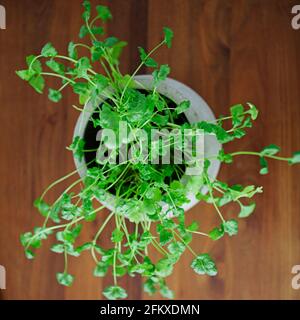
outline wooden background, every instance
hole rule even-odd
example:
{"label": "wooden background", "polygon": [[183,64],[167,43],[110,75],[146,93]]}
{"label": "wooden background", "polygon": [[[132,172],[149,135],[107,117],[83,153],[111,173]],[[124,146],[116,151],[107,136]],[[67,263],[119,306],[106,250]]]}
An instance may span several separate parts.
{"label": "wooden background", "polygon": [[[259,150],[272,142],[281,145],[284,155],[300,149],[300,32],[291,28],[291,7],[299,1],[275,0],[113,0],[100,3],[109,3],[115,19],[109,25],[109,33],[129,42],[122,61],[122,71],[133,72],[138,60],[137,45],[150,49],[160,40],[163,26],[169,25],[176,34],[173,50],[161,50],[156,56],[161,63],[169,63],[172,68],[171,77],[186,83],[202,95],[217,115],[227,113],[229,106],[235,103],[251,101],[260,108],[260,117],[246,138],[227,146],[225,150],[245,149]],[[71,107],[75,97],[70,92],[58,106],[50,103],[45,95],[39,95],[16,77],[14,71],[23,67],[25,56],[39,51],[46,42],[51,41],[60,51],[64,52],[66,43],[77,38],[77,33],[81,25],[81,0],[1,0],[7,11],[7,30],[0,30],[0,114],[1,120],[0,155],[0,263],[7,269],[7,290],[0,291],[1,299],[101,299],[101,289],[110,283],[110,279],[97,279],[92,276],[93,262],[88,254],[70,261],[70,272],[76,275],[77,279],[73,287],[65,289],[56,284],[55,273],[63,270],[63,262],[60,256],[48,251],[49,243],[39,252],[34,262],[25,259],[19,241],[19,234],[40,223],[41,219],[32,206],[32,202],[50,182],[74,170],[72,156],[64,147],[70,144],[74,125],[78,114]],[[300,166],[292,168],[280,163],[271,163],[269,176],[259,176],[257,159],[242,157],[231,166],[223,165],[219,177],[231,183],[264,185],[264,194],[257,197],[257,209],[254,215],[240,223],[239,236],[214,242],[201,238],[194,240],[193,247],[199,252],[209,251],[218,263],[219,276],[214,278],[197,276],[188,268],[192,258],[187,252],[168,281],[179,299],[300,299],[300,292],[291,288],[291,267],[300,262]],[[188,213],[189,219],[199,219],[204,229],[214,222],[213,208],[200,204]],[[148,297],[142,293],[140,279],[127,278],[121,283],[128,288],[131,299],[143,299]],[[100,223],[96,221],[85,228],[84,238],[89,239]],[[231,205],[224,214],[228,217],[234,217],[237,207]],[[104,236],[102,243],[107,241]]]}

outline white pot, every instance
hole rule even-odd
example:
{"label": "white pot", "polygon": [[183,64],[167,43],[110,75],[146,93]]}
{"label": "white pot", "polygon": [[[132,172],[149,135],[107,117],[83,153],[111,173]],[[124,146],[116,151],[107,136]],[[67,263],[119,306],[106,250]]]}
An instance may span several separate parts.
{"label": "white pot", "polygon": [[[162,82],[158,88],[158,92],[167,97],[178,104],[185,100],[189,100],[191,104],[190,108],[185,113],[187,120],[191,123],[202,121],[214,122],[216,120],[212,111],[205,101],[192,89],[178,81],[168,78]],[[77,136],[83,138],[89,120],[94,111],[93,107],[91,103],[87,103],[84,108],[84,110],[79,117],[74,130],[74,138]],[[204,148],[204,152],[206,157],[217,155],[221,147],[215,136],[211,135],[205,135]],[[153,89],[152,75],[140,75],[135,77],[135,80],[137,84],[137,88],[150,90]],[[217,159],[213,159],[208,170],[209,175],[213,180],[217,175],[220,167],[220,163]],[[81,178],[85,178],[87,167],[84,159],[80,161],[74,157],[76,167]],[[109,193],[108,192],[106,199],[108,200],[102,202],[104,206],[111,210],[113,210],[115,206],[115,196]],[[192,193],[187,196],[191,201],[182,207],[186,211],[193,207],[199,202]],[[202,190],[202,194],[208,191],[206,190]]]}

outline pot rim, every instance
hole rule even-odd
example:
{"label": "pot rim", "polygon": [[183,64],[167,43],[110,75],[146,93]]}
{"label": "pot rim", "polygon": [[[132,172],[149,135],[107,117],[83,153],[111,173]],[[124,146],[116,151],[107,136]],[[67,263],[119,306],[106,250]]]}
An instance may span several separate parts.
{"label": "pot rim", "polygon": [[[184,84],[176,80],[168,78],[161,83],[157,89],[157,91],[169,98],[178,104],[185,100],[189,100],[191,104],[190,108],[184,112],[187,119],[190,123],[197,122],[202,120],[207,121],[214,122],[216,119],[211,109],[201,96],[193,90]],[[83,138],[89,119],[94,112],[94,108],[90,102],[87,102],[84,107],[77,121],[74,131],[73,138],[78,137]],[[215,136],[209,136],[205,135],[205,154],[217,154],[221,148],[221,144],[217,140]],[[153,79],[152,75],[137,75],[134,78],[138,89],[147,89],[151,90],[153,87]],[[80,177],[83,179],[86,175],[87,167],[84,157],[82,161],[74,157],[75,165]],[[220,161],[214,158],[211,162],[208,172],[210,177],[215,178],[219,172],[220,166]],[[97,200],[110,210],[114,210],[115,197],[116,196],[106,191],[106,200],[104,201]],[[196,205],[200,201],[195,198],[196,191],[195,193],[188,193],[187,196],[190,200],[190,202],[183,205],[182,208],[187,211]],[[204,194],[208,192],[207,188],[204,188],[200,191]],[[167,210],[167,205],[166,202],[163,206],[163,211]],[[210,152],[206,152],[208,148]]]}

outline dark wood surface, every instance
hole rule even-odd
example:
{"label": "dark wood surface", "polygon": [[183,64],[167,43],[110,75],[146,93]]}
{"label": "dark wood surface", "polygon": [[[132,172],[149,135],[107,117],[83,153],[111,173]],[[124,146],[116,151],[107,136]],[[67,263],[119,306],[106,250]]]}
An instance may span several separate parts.
{"label": "dark wood surface", "polygon": [[[173,50],[161,50],[156,56],[160,62],[169,63],[172,69],[171,77],[188,84],[205,99],[217,115],[227,113],[229,106],[235,103],[251,101],[260,108],[260,117],[246,138],[227,146],[225,150],[245,149],[259,149],[273,142],[281,146],[284,154],[300,149],[300,32],[291,28],[291,8],[298,1],[278,0],[147,0],[109,0],[114,17],[108,32],[130,42],[122,60],[122,70],[128,72],[133,71],[138,59],[137,46],[151,48],[160,40],[162,26],[169,25],[176,34]],[[102,288],[108,284],[110,279],[100,280],[92,277],[93,262],[88,254],[70,262],[70,271],[78,277],[72,288],[64,289],[56,284],[55,273],[63,269],[62,257],[48,251],[49,243],[39,252],[34,263],[25,259],[19,241],[19,234],[42,222],[32,205],[33,201],[50,182],[74,170],[72,156],[64,147],[70,143],[75,122],[78,115],[71,107],[75,97],[70,92],[58,106],[50,103],[45,96],[38,95],[24,83],[17,78],[13,71],[24,66],[24,57],[32,53],[37,53],[46,42],[51,41],[60,51],[64,51],[67,42],[77,38],[77,32],[81,25],[81,1],[43,0],[1,0],[7,11],[7,30],[0,30],[0,100],[1,104],[0,209],[0,263],[7,268],[7,291],[0,291],[0,297],[4,299],[99,299]],[[239,236],[214,242],[201,238],[196,239],[193,245],[198,252],[209,251],[217,261],[220,275],[214,278],[197,276],[188,268],[192,258],[187,252],[168,281],[179,299],[300,299],[300,292],[291,288],[291,267],[300,263],[300,166],[292,168],[280,163],[271,163],[269,176],[259,176],[257,159],[244,157],[230,166],[222,166],[219,177],[231,183],[264,185],[264,194],[258,196],[255,214],[240,223]],[[212,209],[200,203],[188,213],[189,220],[199,219],[204,229],[212,225]],[[127,278],[121,283],[129,289],[130,299],[148,298],[142,292],[140,279]],[[96,221],[85,228],[83,237],[89,239],[100,222]],[[226,217],[233,217],[237,208],[230,205],[226,211]],[[104,244],[109,237],[101,239]]]}

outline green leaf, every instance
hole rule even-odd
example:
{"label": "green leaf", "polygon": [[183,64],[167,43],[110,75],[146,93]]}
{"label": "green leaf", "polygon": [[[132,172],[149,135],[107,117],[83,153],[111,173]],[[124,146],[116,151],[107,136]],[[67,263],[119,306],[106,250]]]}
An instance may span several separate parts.
{"label": "green leaf", "polygon": [[229,154],[225,154],[225,153],[224,149],[220,149],[218,156],[218,160],[222,161],[220,162],[228,163],[232,163],[233,161],[233,157]]}
{"label": "green leaf", "polygon": [[271,156],[276,154],[280,151],[280,147],[274,144],[272,144],[264,148],[261,152],[261,156],[271,155]]}
{"label": "green leaf", "polygon": [[50,101],[51,99],[51,101],[56,103],[60,101],[62,98],[62,93],[60,91],[56,90],[50,88],[49,90],[49,94],[48,97]]}
{"label": "green leaf", "polygon": [[100,5],[99,4],[96,8],[98,15],[98,16],[102,21],[106,22],[108,20],[112,19],[112,15],[108,7]]}
{"label": "green leaf", "polygon": [[154,80],[154,84],[157,86],[159,83],[160,82],[166,80],[170,72],[170,69],[168,65],[161,65],[159,70],[155,70],[152,75],[153,75]]}
{"label": "green leaf", "polygon": [[91,49],[91,56],[92,62],[97,62],[95,61],[101,60],[99,59],[103,56],[104,52],[104,51],[102,47],[98,47],[94,46]]}
{"label": "green leaf", "polygon": [[220,228],[217,227],[213,229],[209,232],[209,237],[213,240],[215,241],[218,240],[224,236],[224,228],[222,224]]}
{"label": "green leaf", "polygon": [[178,241],[179,242],[173,242],[168,245],[168,249],[172,255],[179,258],[183,253],[185,251],[186,247],[183,243]]}
{"label": "green leaf", "polygon": [[172,274],[173,270],[173,265],[169,259],[167,258],[163,258],[158,261],[155,267],[155,274],[160,277],[164,278]]}
{"label": "green leaf", "polygon": [[77,82],[77,83],[73,85],[73,89],[74,93],[81,95],[81,94],[85,94],[89,93],[89,87],[88,83],[84,82]]}
{"label": "green leaf", "polygon": [[296,151],[298,152],[294,152],[293,155],[289,160],[289,164],[291,164],[291,165],[300,163],[300,151]]}
{"label": "green leaf", "polygon": [[209,123],[205,121],[202,121],[197,124],[197,126],[198,128],[204,130],[204,132],[212,134],[210,133],[212,133],[216,135],[216,137],[221,144],[226,143],[231,141],[235,138],[231,135],[224,129],[220,126],[212,123]]}
{"label": "green leaf", "polygon": [[53,71],[61,75],[63,75],[65,72],[65,66],[63,64],[59,63],[52,59],[47,61],[46,60],[46,65]]}
{"label": "green leaf", "polygon": [[20,240],[23,247],[26,247],[27,245],[31,240],[33,236],[31,232],[27,232],[25,233],[20,235]]}
{"label": "green leaf", "polygon": [[97,87],[97,93],[100,95],[102,91],[106,88],[107,88],[109,82],[108,78],[100,74],[97,74],[93,79],[93,80],[95,83]]}
{"label": "green leaf", "polygon": [[35,258],[35,255],[33,251],[29,249],[26,249],[25,251],[25,255],[27,259],[31,260]]}
{"label": "green leaf", "polygon": [[112,233],[111,241],[115,243],[117,243],[122,242],[124,235],[124,234],[121,230],[117,229],[115,229]]}
{"label": "green leaf", "polygon": [[251,108],[247,111],[250,115],[252,120],[256,120],[258,116],[258,112],[259,114],[258,110],[255,105],[251,103],[247,103],[247,105]]}
{"label": "green leaf", "polygon": [[199,223],[197,221],[193,221],[186,229],[186,230],[191,232],[196,231],[199,229]]}
{"label": "green leaf", "polygon": [[150,295],[153,295],[157,290],[155,286],[155,282],[151,279],[148,279],[144,284],[143,289],[144,287],[144,291]]}
{"label": "green leaf", "polygon": [[78,224],[72,229],[65,230],[63,233],[63,236],[64,240],[70,243],[71,243],[75,242],[76,238],[80,235],[82,229],[82,225],[80,224]]}
{"label": "green leaf", "polygon": [[58,283],[64,286],[67,286],[68,287],[72,285],[74,280],[74,276],[71,275],[67,273],[58,273],[56,274],[56,278],[58,282]]}
{"label": "green leaf", "polygon": [[16,73],[22,80],[29,81],[35,74],[36,73],[32,70],[19,70],[21,71],[16,71]]}
{"label": "green leaf", "polygon": [[75,157],[81,162],[84,156],[84,151],[85,143],[84,139],[79,137],[80,136],[76,136],[73,141],[69,148],[69,150],[73,151]]}
{"label": "green leaf", "polygon": [[44,57],[54,57],[58,54],[56,50],[51,43],[47,43],[42,49],[41,54]]}
{"label": "green leaf", "polygon": [[144,63],[147,67],[156,68],[158,65],[156,61],[152,58],[147,56],[147,54],[143,48],[141,47],[137,48],[139,49],[141,61],[144,62]]}
{"label": "green leaf", "polygon": [[90,60],[86,57],[83,57],[79,59],[76,64],[77,77],[80,78],[87,78],[87,72],[89,68],[91,68]]}
{"label": "green leaf", "polygon": [[95,35],[102,35],[104,34],[104,30],[103,27],[101,27],[93,26],[91,30],[91,32]]}
{"label": "green leaf", "polygon": [[110,54],[112,63],[118,65],[119,63],[119,58],[122,52],[124,47],[127,46],[127,42],[123,41],[119,41],[119,42],[112,46],[112,48],[110,50]]}
{"label": "green leaf", "polygon": [[119,39],[115,37],[109,37],[105,40],[104,45],[107,47],[112,47],[116,45],[119,41]]}
{"label": "green leaf", "polygon": [[231,115],[234,117],[238,117],[240,116],[244,113],[244,109],[243,105],[239,104],[235,105],[230,108]]}
{"label": "green leaf", "polygon": [[119,122],[120,120],[119,115],[117,112],[113,111],[109,105],[104,105],[100,113],[100,124],[102,128],[107,129],[112,129],[116,131],[118,130],[119,126]]}
{"label": "green leaf", "polygon": [[124,299],[128,297],[126,290],[119,286],[108,286],[110,287],[105,288],[103,292],[103,294],[107,299],[112,300]]}
{"label": "green leaf", "polygon": [[68,54],[71,59],[77,60],[78,58],[78,53],[76,48],[76,44],[75,46],[74,42],[70,42],[68,46]]}
{"label": "green leaf", "polygon": [[163,246],[170,242],[173,238],[173,234],[164,228],[159,229],[158,227],[159,231],[157,232],[159,232],[159,236],[160,244]]}
{"label": "green leaf", "polygon": [[84,251],[89,250],[93,247],[93,243],[89,242],[85,243],[82,245],[76,248],[76,250],[79,254],[83,252]]}
{"label": "green leaf", "polygon": [[32,55],[28,56],[27,55],[26,61],[27,65],[29,69],[29,70],[33,71],[38,74],[42,72],[42,65],[40,61],[38,60],[36,56]]}
{"label": "green leaf", "polygon": [[43,199],[39,198],[37,198],[34,202],[34,207],[36,207],[41,214],[42,216],[46,217],[48,215],[50,208],[50,207]]}
{"label": "green leaf", "polygon": [[109,266],[105,263],[101,261],[100,261],[95,268],[94,271],[93,275],[96,277],[103,277],[107,274],[108,268]]}
{"label": "green leaf", "polygon": [[35,239],[42,240],[47,239],[48,235],[52,234],[52,230],[50,229],[48,229],[44,227],[35,227],[34,229],[34,233]]}
{"label": "green leaf", "polygon": [[165,36],[164,41],[165,41],[168,48],[171,48],[172,44],[172,42],[174,35],[173,31],[169,28],[168,27],[164,27],[163,29],[164,35]]}
{"label": "green leaf", "polygon": [[235,219],[231,219],[231,220],[226,221],[222,224],[224,228],[224,232],[228,234],[230,236],[236,235],[238,232],[238,223]]}
{"label": "green leaf", "polygon": [[51,247],[51,251],[55,252],[56,253],[62,253],[65,251],[65,247],[64,244],[58,243],[60,244],[55,244]]}
{"label": "green leaf", "polygon": [[210,276],[214,276],[217,275],[217,270],[216,266],[214,262],[211,258],[210,255],[205,253],[206,254],[201,254],[196,257],[192,262],[191,266],[194,271],[198,274],[202,275],[206,274]]}
{"label": "green leaf", "polygon": [[148,95],[146,98],[146,96],[138,91],[134,90],[130,90],[127,94],[128,94],[128,102],[127,100],[128,108],[128,112],[126,117],[128,121],[132,123],[137,124],[141,122],[147,121],[153,114],[154,109],[154,105]]}
{"label": "green leaf", "polygon": [[35,90],[35,91],[41,94],[42,94],[45,86],[45,81],[42,75],[35,75],[37,76],[33,76],[29,81],[29,83]]}
{"label": "green leaf", "polygon": [[89,31],[86,25],[83,25],[80,29],[79,33],[79,37],[80,39],[84,38],[88,33],[89,35]]}
{"label": "green leaf", "polygon": [[85,21],[89,20],[91,15],[91,5],[90,1],[86,0],[83,3],[84,11],[82,16]]}
{"label": "green leaf", "polygon": [[161,200],[162,196],[160,189],[155,187],[152,187],[148,189],[145,195],[146,198],[159,202]]}
{"label": "green leaf", "polygon": [[162,286],[161,286],[160,290],[160,294],[165,298],[170,299],[174,299],[174,292],[165,285],[164,285]]}
{"label": "green leaf", "polygon": [[268,169],[268,165],[267,161],[264,157],[260,157],[259,160],[261,168],[260,170],[260,174],[263,175],[267,174],[269,172]]}
{"label": "green leaf", "polygon": [[244,109],[243,105],[239,104],[232,106],[230,109],[232,117],[232,123],[234,127],[240,126],[244,118]]}
{"label": "green leaf", "polygon": [[184,101],[182,101],[175,109],[175,111],[178,115],[184,112],[189,109],[191,104],[190,101],[186,100]]}
{"label": "green leaf", "polygon": [[245,218],[249,216],[250,216],[255,209],[256,205],[255,203],[251,203],[251,204],[246,206],[239,202],[241,209],[241,210],[238,217],[241,218]]}
{"label": "green leaf", "polygon": [[158,125],[158,126],[162,126],[162,127],[166,125],[169,121],[169,115],[162,115],[158,114],[154,116],[153,115],[152,122],[154,123]]}

